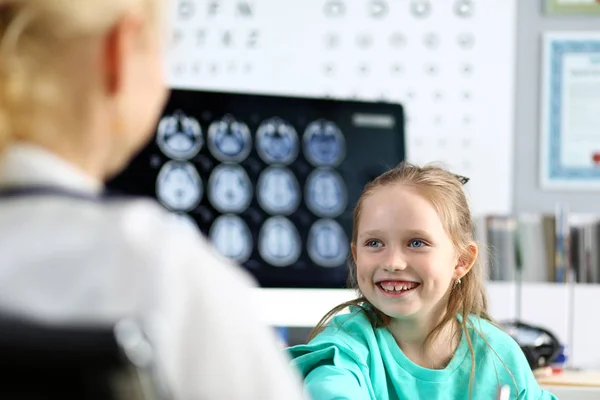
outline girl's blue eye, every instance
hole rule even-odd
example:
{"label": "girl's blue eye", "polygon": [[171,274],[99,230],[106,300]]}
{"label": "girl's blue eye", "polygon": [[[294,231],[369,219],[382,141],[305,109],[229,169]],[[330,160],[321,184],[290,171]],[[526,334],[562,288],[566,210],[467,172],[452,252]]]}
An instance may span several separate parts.
{"label": "girl's blue eye", "polygon": [[417,248],[424,247],[425,245],[425,243],[421,240],[415,239],[410,241],[410,247]]}
{"label": "girl's blue eye", "polygon": [[377,240],[370,240],[366,242],[367,247],[379,247],[381,244],[381,242]]}

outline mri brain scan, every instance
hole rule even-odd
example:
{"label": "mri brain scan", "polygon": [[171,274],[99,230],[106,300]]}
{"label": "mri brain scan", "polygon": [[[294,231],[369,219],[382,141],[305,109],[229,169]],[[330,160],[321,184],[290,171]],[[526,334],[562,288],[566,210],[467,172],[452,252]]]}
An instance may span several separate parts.
{"label": "mri brain scan", "polygon": [[305,200],[308,208],[315,214],[321,217],[333,218],[338,216],[346,209],[347,203],[347,191],[345,183],[339,174],[335,171],[331,169],[317,169],[310,174],[307,180],[305,188]]}
{"label": "mri brain scan", "polygon": [[304,154],[306,158],[313,166],[322,167],[334,167],[340,164],[343,160],[345,156],[345,140],[343,134],[335,123],[322,119],[309,123],[304,133],[303,142]]}
{"label": "mri brain scan", "polygon": [[271,214],[289,215],[297,209],[301,201],[301,192],[300,187],[293,173],[285,167],[271,166],[264,170],[259,177],[257,187],[257,200],[262,209]]}
{"label": "mri brain scan", "polygon": [[170,161],[163,165],[158,175],[156,183],[156,192],[158,200],[167,207],[175,211],[190,211],[196,207],[202,199],[203,191],[203,186],[202,181],[196,169],[190,162]]}
{"label": "mri brain scan", "polygon": [[337,267],[344,264],[348,256],[349,247],[348,238],[342,227],[336,221],[329,219],[322,219],[314,223],[310,229],[307,244],[307,249],[309,256],[314,263],[323,267]]}
{"label": "mri brain scan", "polygon": [[263,225],[259,233],[258,242],[258,251],[263,260],[276,267],[286,267],[296,262],[299,258],[301,254],[302,244],[299,234],[295,226],[291,221],[284,217],[270,217]]}
{"label": "mri brain scan", "polygon": [[253,244],[252,236],[248,227],[242,218],[236,215],[228,214],[224,214],[217,218],[213,223],[209,232],[209,237],[211,241],[222,255],[231,259],[239,263],[243,263],[251,256]]}
{"label": "mri brain scan", "polygon": [[208,188],[207,192],[209,200],[215,209],[222,213],[239,213],[245,210],[251,204],[253,190],[251,181],[244,168],[236,164],[219,164],[212,172],[208,182]]}
{"label": "mri brain scan", "polygon": [[252,141],[249,128],[245,123],[235,120],[232,116],[227,116],[222,119],[214,122],[209,126],[207,142],[207,146],[212,155],[218,160],[224,162],[230,161],[233,162],[240,162],[247,158],[252,148]]}
{"label": "mri brain scan", "polygon": [[201,126],[195,118],[187,116],[181,111],[177,111],[170,115],[163,117],[159,123],[156,142],[161,151],[169,158],[180,160],[188,160],[196,156],[202,148],[204,143],[203,139]]}
{"label": "mri brain scan", "polygon": [[295,160],[299,152],[299,141],[298,136],[293,126],[279,118],[275,117],[266,120],[262,122],[257,130],[256,139],[256,143],[257,153],[264,162],[268,164],[278,164],[287,165]]}

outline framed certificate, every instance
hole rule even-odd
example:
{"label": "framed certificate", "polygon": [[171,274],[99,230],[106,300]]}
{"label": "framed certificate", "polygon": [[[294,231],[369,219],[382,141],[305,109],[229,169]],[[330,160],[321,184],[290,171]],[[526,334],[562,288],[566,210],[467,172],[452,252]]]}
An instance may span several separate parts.
{"label": "framed certificate", "polygon": [[546,189],[577,190],[600,190],[600,33],[566,32],[564,33],[548,33],[544,36],[541,111],[541,186]]}
{"label": "framed certificate", "polygon": [[545,0],[545,10],[546,14],[555,15],[600,15],[600,0]]}

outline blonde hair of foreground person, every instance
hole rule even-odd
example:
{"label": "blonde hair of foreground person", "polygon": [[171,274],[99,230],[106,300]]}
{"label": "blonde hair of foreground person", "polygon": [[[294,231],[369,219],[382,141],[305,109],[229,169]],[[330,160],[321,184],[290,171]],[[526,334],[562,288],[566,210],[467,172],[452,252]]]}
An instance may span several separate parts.
{"label": "blonde hair of foreground person", "polygon": [[[0,205],[0,275],[8,278],[0,281],[0,307],[54,321],[101,321],[131,315],[144,321],[156,350],[157,365],[176,399],[302,399],[300,380],[291,372],[270,328],[259,323],[250,276],[218,254],[201,235],[173,223],[172,216],[156,204],[145,200],[115,202],[88,202],[66,198],[38,198],[9,200]],[[38,151],[27,153],[29,164],[58,166],[60,171],[75,175],[65,162],[101,182],[124,167],[135,152],[150,139],[167,94],[162,74],[162,8],[167,0],[0,0],[0,149],[0,182],[15,171],[14,148],[34,145]],[[55,179],[60,172],[44,171]]]}
{"label": "blonde hair of foreground person", "polygon": [[132,154],[144,144],[151,134],[167,94],[162,75],[162,9],[167,1],[161,0],[0,0],[0,151],[14,141],[33,142],[73,161],[90,174],[102,180],[119,171],[129,160]]}

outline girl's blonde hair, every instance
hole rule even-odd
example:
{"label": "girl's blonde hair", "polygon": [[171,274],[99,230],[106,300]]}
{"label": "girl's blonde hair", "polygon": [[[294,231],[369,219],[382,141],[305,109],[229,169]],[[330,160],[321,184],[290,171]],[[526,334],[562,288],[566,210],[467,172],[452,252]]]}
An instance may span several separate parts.
{"label": "girl's blonde hair", "polygon": [[72,118],[82,111],[86,98],[84,78],[73,83],[74,72],[85,71],[90,40],[105,33],[122,17],[128,12],[146,12],[151,20],[158,22],[160,7],[165,0],[0,0],[0,151],[11,141],[22,136],[26,137],[41,129],[60,129],[65,127],[53,127],[57,119],[50,121],[41,117],[56,115]]}
{"label": "girl's blonde hair", "polygon": [[[464,191],[462,178],[434,165],[420,167],[407,163],[401,163],[378,177],[366,185],[353,212],[353,229],[351,242],[353,246],[357,245],[358,229],[364,200],[382,187],[399,184],[411,187],[431,203],[440,218],[445,229],[461,257],[467,257],[468,247],[475,242],[472,218],[467,198]],[[474,316],[492,322],[487,309],[487,300],[484,284],[484,273],[480,262],[477,258],[470,271],[461,278],[461,283],[454,286],[448,301],[447,312],[441,321],[428,335],[425,344],[431,343],[443,330],[447,325],[455,321],[457,315],[461,315],[461,330],[467,341],[472,361],[470,380],[470,393],[475,372],[475,355],[468,327],[484,338],[468,316]],[[384,327],[389,325],[391,318],[375,308],[360,291],[357,280],[355,262],[350,258],[349,269],[348,286],[356,290],[358,295],[356,299],[336,306],[323,317],[309,336],[309,341],[323,330],[333,316],[351,306],[361,307],[374,327]]]}

